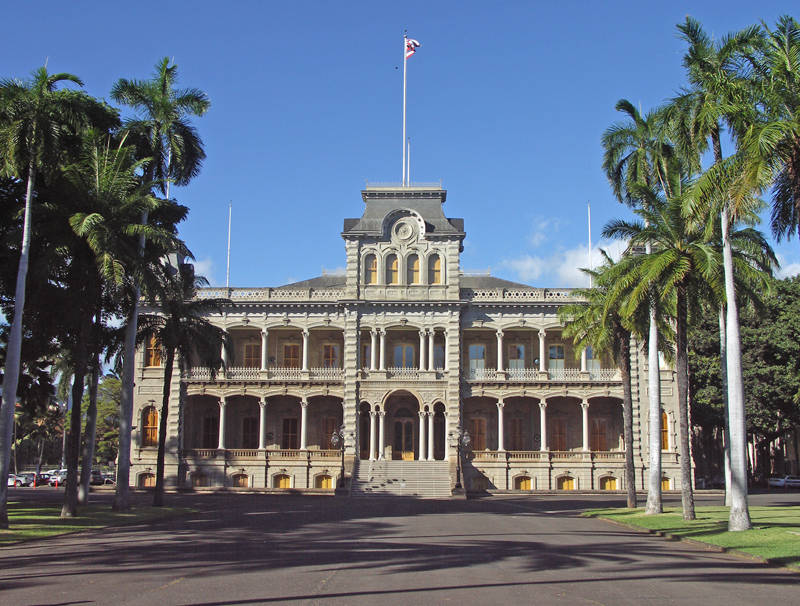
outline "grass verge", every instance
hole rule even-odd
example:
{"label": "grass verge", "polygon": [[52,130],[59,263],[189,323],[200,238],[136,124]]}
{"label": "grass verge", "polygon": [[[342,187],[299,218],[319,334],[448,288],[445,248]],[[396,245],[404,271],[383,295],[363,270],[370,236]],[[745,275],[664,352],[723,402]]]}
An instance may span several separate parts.
{"label": "grass verge", "polygon": [[111,511],[108,505],[90,505],[79,508],[78,516],[66,519],[60,519],[61,505],[39,505],[12,501],[8,503],[9,519],[9,530],[0,530],[0,547],[19,542],[93,529],[147,522],[185,514],[193,511],[187,508],[140,506],[123,513]]}
{"label": "grass verge", "polygon": [[743,553],[760,558],[772,564],[800,569],[800,507],[749,507],[753,527],[750,531],[732,532],[727,531],[728,509],[724,507],[697,507],[695,521],[683,521],[681,508],[666,508],[663,514],[645,515],[643,509],[598,509],[585,512],[585,516],[605,519],[637,528],[641,528],[660,533],[673,538],[687,539],[715,546],[727,551]]}

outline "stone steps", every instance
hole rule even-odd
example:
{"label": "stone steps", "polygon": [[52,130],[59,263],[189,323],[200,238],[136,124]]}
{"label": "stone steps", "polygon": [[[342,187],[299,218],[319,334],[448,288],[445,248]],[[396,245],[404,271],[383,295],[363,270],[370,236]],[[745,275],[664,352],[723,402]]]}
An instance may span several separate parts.
{"label": "stone steps", "polygon": [[351,496],[357,497],[380,496],[406,496],[420,498],[449,498],[451,494],[449,463],[445,461],[357,461],[354,470]]}

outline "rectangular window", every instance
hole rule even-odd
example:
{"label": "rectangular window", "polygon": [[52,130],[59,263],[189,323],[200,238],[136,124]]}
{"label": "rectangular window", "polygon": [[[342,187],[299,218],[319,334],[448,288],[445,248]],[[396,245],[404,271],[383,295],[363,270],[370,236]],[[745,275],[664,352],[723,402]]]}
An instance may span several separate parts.
{"label": "rectangular window", "polygon": [[525,346],[522,344],[510,344],[508,351],[508,369],[525,369]]}
{"label": "rectangular window", "polygon": [[283,418],[283,430],[281,440],[281,449],[298,449],[298,418]]}
{"label": "rectangular window", "polygon": [[245,343],[244,347],[243,366],[247,368],[260,368],[261,364],[261,343]]}
{"label": "rectangular window", "polygon": [[247,449],[258,449],[259,427],[259,421],[258,417],[245,417],[242,421],[242,448]]}
{"label": "rectangular window", "polygon": [[564,369],[564,345],[551,345],[549,348],[549,362],[548,369]]}
{"label": "rectangular window", "polygon": [[486,419],[482,418],[471,418],[470,423],[471,444],[474,451],[486,450]]}
{"label": "rectangular window", "polygon": [[154,367],[161,366],[162,362],[161,357],[161,350],[160,345],[154,335],[152,335],[148,338],[145,354],[145,366],[150,367]]}
{"label": "rectangular window", "polygon": [[393,351],[394,355],[394,366],[398,368],[414,368],[414,347],[409,344],[399,344],[395,346]]}
{"label": "rectangular window", "polygon": [[321,424],[322,432],[319,443],[321,449],[330,449],[334,448],[331,440],[333,433],[338,429],[337,419],[334,417],[324,417]]}
{"label": "rectangular window", "polygon": [[443,345],[435,344],[434,347],[434,369],[443,369],[445,365],[445,350]]}
{"label": "rectangular window", "polygon": [[340,368],[339,357],[339,346],[335,344],[323,344],[323,368]]}
{"label": "rectangular window", "polygon": [[469,366],[470,370],[483,369],[485,366],[486,346],[482,344],[469,344]]}
{"label": "rectangular window", "polygon": [[203,418],[201,448],[209,449],[217,448],[219,441],[219,420],[218,416],[207,416]]}
{"label": "rectangular window", "polygon": [[607,419],[593,419],[592,422],[591,442],[590,449],[593,451],[608,451],[608,440],[607,438],[608,434]]}
{"label": "rectangular window", "polygon": [[556,419],[549,420],[550,426],[550,439],[549,441],[551,449],[557,451],[566,451],[566,424],[564,419]]}
{"label": "rectangular window", "polygon": [[284,367],[287,368],[291,368],[295,369],[300,368],[300,345],[288,343],[284,345],[283,349]]}
{"label": "rectangular window", "polygon": [[510,428],[509,426],[510,431],[508,447],[509,450],[516,451],[523,450],[523,420],[520,418],[513,418],[509,420]]}
{"label": "rectangular window", "polygon": [[361,369],[369,369],[371,361],[371,342],[361,342]]}
{"label": "rectangular window", "polygon": [[601,360],[599,356],[595,357],[595,355],[591,346],[586,347],[587,369],[589,372],[593,371],[601,369]]}

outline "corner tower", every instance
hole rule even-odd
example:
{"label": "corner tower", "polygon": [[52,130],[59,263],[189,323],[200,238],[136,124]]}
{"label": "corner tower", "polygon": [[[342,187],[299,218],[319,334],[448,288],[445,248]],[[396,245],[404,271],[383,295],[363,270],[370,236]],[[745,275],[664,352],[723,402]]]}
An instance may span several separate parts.
{"label": "corner tower", "polygon": [[463,249],[464,230],[463,219],[446,217],[442,209],[447,193],[439,184],[406,186],[392,185],[369,185],[361,192],[365,207],[362,217],[357,219],[345,219],[342,235],[346,248],[346,295],[352,299],[398,301],[403,300],[458,300],[460,291],[460,253]]}

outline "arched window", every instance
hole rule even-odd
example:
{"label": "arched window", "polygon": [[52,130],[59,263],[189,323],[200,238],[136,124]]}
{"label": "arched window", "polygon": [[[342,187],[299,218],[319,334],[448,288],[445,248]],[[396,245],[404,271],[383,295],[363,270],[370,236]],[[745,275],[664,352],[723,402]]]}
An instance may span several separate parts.
{"label": "arched window", "polygon": [[435,254],[428,258],[428,280],[429,284],[442,284],[442,277],[441,260],[439,255]]}
{"label": "arched window", "polygon": [[364,266],[365,270],[364,279],[366,284],[376,284],[378,275],[377,270],[377,260],[375,254],[370,254],[365,257]]}
{"label": "arched window", "polygon": [[314,484],[316,489],[324,489],[329,490],[333,489],[333,481],[331,476],[326,474],[322,474],[315,477]]}
{"label": "arched window", "polygon": [[278,474],[273,477],[273,488],[283,489],[287,489],[291,488],[291,477],[286,474]]}
{"label": "arched window", "polygon": [[158,412],[154,406],[149,406],[142,410],[142,447],[153,447],[158,445]]}
{"label": "arched window", "polygon": [[662,410],[661,417],[661,449],[665,451],[669,450],[669,436],[668,417],[665,411]]}
{"label": "arched window", "polygon": [[152,367],[161,366],[162,361],[161,358],[161,349],[155,335],[150,335],[148,339],[145,354],[145,366]]}
{"label": "arched window", "polygon": [[407,284],[420,284],[420,261],[418,255],[413,254],[408,257],[407,264]]}
{"label": "arched window", "polygon": [[234,474],[231,478],[231,483],[233,487],[238,488],[249,488],[249,477],[247,474],[240,473]]}
{"label": "arched window", "polygon": [[398,260],[397,255],[391,253],[386,260],[386,284],[399,284],[399,277]]}
{"label": "arched window", "polygon": [[144,489],[147,488],[154,488],[156,483],[156,479],[154,474],[150,473],[144,473],[139,475],[138,482],[138,488]]}
{"label": "arched window", "polygon": [[528,491],[532,489],[532,484],[530,476],[517,476],[514,480],[514,490],[524,490]]}

